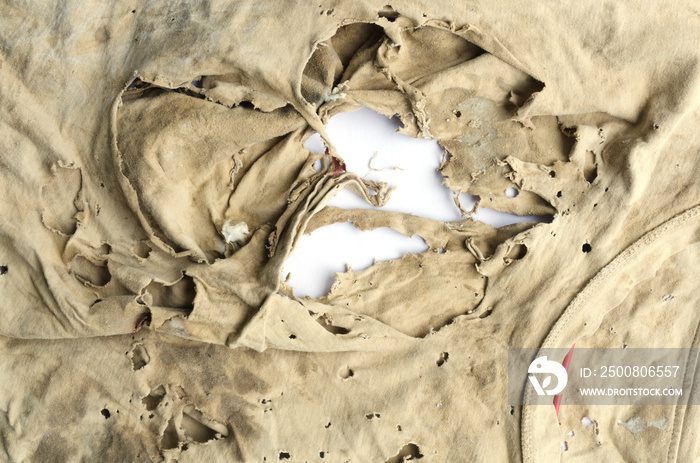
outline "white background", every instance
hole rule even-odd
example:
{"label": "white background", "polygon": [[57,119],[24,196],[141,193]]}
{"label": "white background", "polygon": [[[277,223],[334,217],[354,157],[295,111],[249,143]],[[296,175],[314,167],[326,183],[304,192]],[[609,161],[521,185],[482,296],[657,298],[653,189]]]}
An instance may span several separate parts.
{"label": "white background", "polygon": [[[461,214],[454,202],[451,190],[442,184],[443,177],[437,172],[444,151],[436,141],[419,139],[396,133],[400,123],[364,108],[353,112],[339,114],[330,120],[327,127],[329,137],[346,163],[347,170],[369,180],[381,180],[397,186],[383,210],[399,211],[443,221],[462,220]],[[286,263],[282,276],[284,280],[291,273],[289,283],[294,289],[295,296],[321,297],[328,292],[337,272],[343,272],[348,264],[355,270],[365,269],[377,261],[399,258],[407,253],[420,253],[428,249],[421,237],[408,238],[388,228],[361,232],[348,222],[324,227],[302,237],[297,247]],[[497,227],[521,221],[536,221],[536,217],[521,217],[481,207],[472,217]],[[377,209],[347,190],[343,190],[327,205],[351,209]],[[307,141],[306,146],[310,151],[322,153],[326,149],[317,133]],[[470,210],[477,198],[461,193],[460,198],[463,209]],[[369,170],[370,159],[376,154],[371,166],[379,171]]]}

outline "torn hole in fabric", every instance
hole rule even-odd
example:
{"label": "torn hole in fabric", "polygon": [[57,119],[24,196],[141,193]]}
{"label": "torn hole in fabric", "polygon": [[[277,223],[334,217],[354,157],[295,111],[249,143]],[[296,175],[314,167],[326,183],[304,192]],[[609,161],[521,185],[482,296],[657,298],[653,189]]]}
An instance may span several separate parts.
{"label": "torn hole in fabric", "polygon": [[[340,114],[329,121],[327,128],[329,135],[344,159],[346,168],[364,179],[386,182],[396,187],[387,203],[381,210],[397,211],[444,221],[456,221],[468,216],[498,226],[521,222],[536,222],[549,221],[548,216],[520,216],[499,211],[488,206],[479,208],[467,215],[466,210],[472,209],[478,200],[483,205],[478,197],[461,193],[458,205],[452,197],[453,193],[443,184],[444,178],[438,171],[445,152],[435,141],[421,140],[396,133],[397,121],[391,120],[366,108]],[[350,209],[378,209],[350,191],[342,190],[328,202],[328,206],[335,206]],[[320,136],[314,135],[307,140],[306,145],[309,150],[319,152],[324,148]]]}
{"label": "torn hole in fabric", "polygon": [[286,262],[282,274],[287,283],[294,288],[294,295],[298,297],[306,296],[320,297],[328,293],[335,279],[335,274],[350,268],[361,270],[371,266],[374,262],[399,258],[408,253],[424,252],[429,248],[423,239],[417,236],[408,238],[390,229],[385,228],[364,232],[360,231],[351,224],[335,224],[314,231],[312,234],[301,238],[297,247]]}
{"label": "torn hole in fabric", "polygon": [[185,274],[179,281],[171,285],[160,283],[153,281],[144,289],[144,294],[148,295],[147,300],[151,306],[163,308],[168,308],[188,314],[193,310],[196,293],[196,287],[193,278]]}

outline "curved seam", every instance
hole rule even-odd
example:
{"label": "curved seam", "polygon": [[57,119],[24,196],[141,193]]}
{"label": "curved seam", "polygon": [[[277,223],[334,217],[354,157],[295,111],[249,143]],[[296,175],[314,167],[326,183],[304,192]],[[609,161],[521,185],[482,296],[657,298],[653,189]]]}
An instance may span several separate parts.
{"label": "curved seam", "polygon": [[[591,295],[598,292],[600,287],[604,285],[607,279],[629,262],[634,255],[649,244],[655,241],[668,232],[682,225],[700,214],[700,205],[697,205],[675,216],[648,232],[616,256],[609,264],[602,268],[574,298],[557,321],[543,342],[541,348],[545,348],[550,345],[554,345],[563,329],[587,302]],[[532,461],[532,444],[529,432],[532,416],[532,407],[523,406],[521,422],[521,441],[522,461],[527,462]],[[529,390],[525,390],[525,396],[530,397]]]}

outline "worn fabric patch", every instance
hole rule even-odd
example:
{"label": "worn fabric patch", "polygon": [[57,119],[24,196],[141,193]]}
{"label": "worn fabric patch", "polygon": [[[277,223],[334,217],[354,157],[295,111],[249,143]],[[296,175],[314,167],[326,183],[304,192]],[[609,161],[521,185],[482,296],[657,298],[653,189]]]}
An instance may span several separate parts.
{"label": "worn fabric patch", "polygon": [[[700,7],[692,1],[577,3],[482,1],[461,4],[437,0],[391,3],[369,0],[168,2],[157,0],[142,3],[63,1],[56,4],[6,2],[0,8],[0,185],[0,272],[1,316],[0,461],[312,461],[316,462],[485,461],[691,461],[697,453],[697,413],[691,407],[561,407],[558,418],[553,407],[510,407],[507,400],[507,351],[509,347],[698,347],[697,241],[700,237],[700,165],[698,161]],[[403,134],[437,141],[446,151],[439,171],[450,191],[479,196],[479,206],[522,215],[548,216],[542,224],[523,222],[496,229],[469,217],[451,223],[383,210],[346,210],[325,206],[343,188],[377,207],[387,203],[392,187],[351,173],[323,127],[333,115],[363,107],[400,119]],[[339,275],[329,293],[321,298],[297,298],[281,277],[282,267],[303,234],[342,221],[364,230],[385,227],[426,240],[428,251]],[[311,153],[303,143],[316,132],[324,139],[326,154]],[[583,417],[594,418],[597,426],[579,430]]]}

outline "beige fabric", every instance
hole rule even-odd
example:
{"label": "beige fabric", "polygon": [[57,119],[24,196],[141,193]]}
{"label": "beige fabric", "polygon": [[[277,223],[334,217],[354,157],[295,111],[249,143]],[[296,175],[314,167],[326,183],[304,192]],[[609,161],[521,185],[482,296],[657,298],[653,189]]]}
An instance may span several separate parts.
{"label": "beige fabric", "polygon": [[[1,314],[0,461],[266,461],[397,462],[415,458],[436,462],[489,461],[693,461],[697,454],[697,413],[693,407],[563,407],[557,421],[553,407],[509,407],[506,397],[508,347],[619,347],[698,347],[697,280],[700,227],[698,141],[700,4],[691,0],[596,2],[417,1],[386,4],[386,0],[293,2],[251,0],[202,2],[48,2],[29,4],[6,0],[0,8],[0,185],[0,274]],[[551,223],[523,223],[497,229],[470,219],[448,223],[397,213],[325,207],[331,197],[346,187],[377,207],[386,203],[392,188],[349,173],[323,126],[332,115],[364,106],[401,119],[404,134],[437,140],[447,151],[440,171],[452,191],[480,195],[480,205],[523,215],[553,215]],[[296,298],[280,277],[281,268],[303,233],[345,220],[364,230],[387,226],[407,235],[421,235],[429,251],[339,275],[330,293],[320,299]],[[670,426],[634,435],[618,423],[638,418],[645,423],[666,419]],[[585,415],[597,419],[596,433],[565,437]],[[329,148],[327,156],[308,152],[303,142],[318,131]],[[520,191],[514,199],[505,194],[510,186]],[[673,292],[671,304],[660,295]]]}

